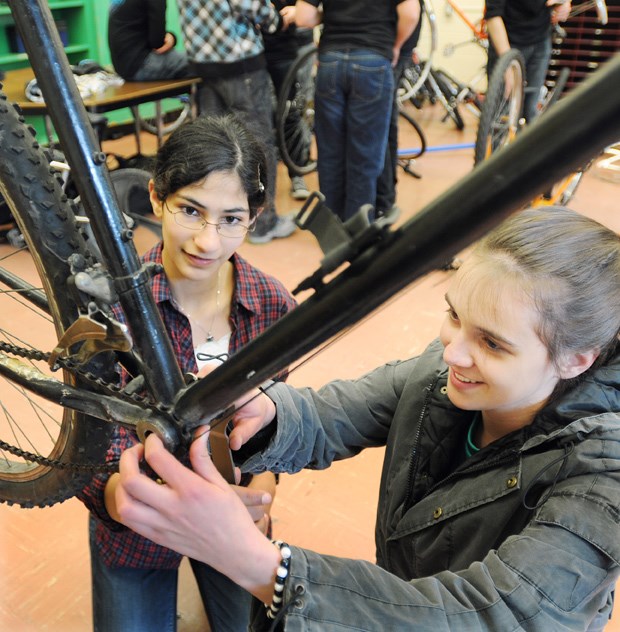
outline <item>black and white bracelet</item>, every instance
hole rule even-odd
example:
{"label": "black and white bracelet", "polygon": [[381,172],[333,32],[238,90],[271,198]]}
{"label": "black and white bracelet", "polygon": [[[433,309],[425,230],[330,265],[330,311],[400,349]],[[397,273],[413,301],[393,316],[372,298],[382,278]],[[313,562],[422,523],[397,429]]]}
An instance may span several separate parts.
{"label": "black and white bracelet", "polygon": [[282,606],[283,601],[284,585],[289,574],[289,570],[291,554],[291,550],[287,543],[277,540],[272,540],[272,543],[279,549],[281,556],[281,560],[277,570],[274,585],[274,590],[271,604],[267,608],[267,617],[271,619],[275,619]]}

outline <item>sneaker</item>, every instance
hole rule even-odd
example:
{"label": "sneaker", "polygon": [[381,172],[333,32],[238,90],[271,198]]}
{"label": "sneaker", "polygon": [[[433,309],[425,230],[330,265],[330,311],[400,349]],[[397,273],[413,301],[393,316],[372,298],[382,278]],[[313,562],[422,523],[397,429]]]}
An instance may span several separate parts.
{"label": "sneaker", "polygon": [[265,233],[249,232],[247,238],[250,244],[263,244],[268,243],[274,239],[279,238],[284,238],[290,236],[297,228],[294,219],[297,213],[293,213],[286,216],[278,216],[276,223],[272,228]]}
{"label": "sneaker", "polygon": [[310,194],[303,177],[301,176],[293,176],[291,179],[291,186],[290,193],[293,198],[297,200],[304,200],[308,198]]}

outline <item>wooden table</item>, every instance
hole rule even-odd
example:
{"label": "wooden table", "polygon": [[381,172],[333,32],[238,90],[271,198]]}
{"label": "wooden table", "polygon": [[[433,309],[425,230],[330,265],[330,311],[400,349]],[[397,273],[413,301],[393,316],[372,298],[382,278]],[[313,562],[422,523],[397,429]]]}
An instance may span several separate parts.
{"label": "wooden table", "polygon": [[[196,91],[201,79],[197,78],[189,78],[175,80],[140,82],[126,82],[122,85],[109,87],[103,92],[95,96],[84,99],[84,104],[87,110],[92,113],[103,113],[124,108],[132,108],[139,153],[140,149],[139,133],[140,128],[135,109],[140,104],[154,101],[156,112],[155,118],[158,131],[158,145],[162,143],[163,116],[161,106],[161,99],[188,94],[194,116],[196,111]],[[51,141],[51,125],[45,104],[30,101],[26,98],[25,91],[26,86],[34,77],[33,69],[29,67],[22,69],[7,71],[2,82],[4,92],[10,102],[17,103],[25,115],[43,115],[46,119],[46,126],[48,137]]]}

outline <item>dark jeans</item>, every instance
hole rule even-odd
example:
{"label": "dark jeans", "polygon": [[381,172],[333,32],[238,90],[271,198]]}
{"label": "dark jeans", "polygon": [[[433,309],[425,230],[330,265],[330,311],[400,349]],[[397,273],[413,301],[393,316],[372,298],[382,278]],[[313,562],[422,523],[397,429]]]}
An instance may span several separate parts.
{"label": "dark jeans", "polygon": [[148,54],[142,66],[135,74],[131,81],[149,81],[184,78],[191,76],[188,67],[188,60],[185,53],[175,49],[173,49],[161,55],[153,52]]}
{"label": "dark jeans", "polygon": [[[527,83],[525,90],[523,111],[523,115],[527,122],[532,122],[538,114],[537,106],[539,101],[542,87],[543,87],[551,55],[552,45],[550,35],[543,40],[535,44],[520,46],[512,46],[518,49],[523,54],[525,61],[525,79]],[[494,66],[498,58],[497,54],[491,44],[488,50],[487,76],[490,77]]]}
{"label": "dark jeans", "polygon": [[200,114],[224,114],[230,112],[237,113],[264,144],[268,160],[268,175],[267,190],[268,202],[258,218],[256,228],[257,233],[264,234],[276,225],[277,217],[274,204],[275,199],[276,173],[277,166],[273,128],[272,97],[270,78],[266,70],[262,69],[235,77],[222,79],[207,79],[198,87],[198,102]]}
{"label": "dark jeans", "polygon": [[[394,206],[396,198],[396,192],[398,161],[398,134],[399,112],[398,103],[394,97],[389,125],[385,161],[383,170],[378,179],[377,184],[377,190],[375,207],[378,215],[386,213]],[[396,89],[407,63],[410,63],[411,55],[407,58],[401,55],[397,64],[394,70],[394,84]]]}
{"label": "dark jeans", "polygon": [[315,99],[316,113],[315,129],[318,152],[318,168],[320,189],[326,199],[327,206],[344,220],[350,219],[363,204],[375,204],[377,180],[384,166],[388,130],[394,91],[394,79],[390,60],[372,51],[362,50],[320,52]]}
{"label": "dark jeans", "polygon": [[[90,539],[92,586],[93,624],[94,632],[175,632],[177,628],[177,594],[178,570],[150,570],[126,568],[108,568],[100,557],[94,539],[94,520],[90,517]],[[251,595],[223,575],[203,563],[190,560],[212,632],[246,632],[249,624]]]}

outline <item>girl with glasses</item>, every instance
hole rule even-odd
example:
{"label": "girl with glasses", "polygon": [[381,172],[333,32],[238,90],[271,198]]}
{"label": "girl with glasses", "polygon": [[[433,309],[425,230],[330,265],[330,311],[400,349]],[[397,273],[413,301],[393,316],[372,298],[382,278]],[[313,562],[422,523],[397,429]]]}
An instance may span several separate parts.
{"label": "girl with glasses", "polygon": [[[262,146],[238,119],[231,115],[217,118],[200,117],[176,130],[159,150],[149,189],[153,212],[162,221],[162,241],[144,256],[144,262],[162,265],[163,271],[152,279],[152,291],[184,374],[195,374],[207,364],[219,364],[295,306],[294,300],[280,282],[252,266],[236,253],[266,202],[267,160]],[[177,578],[181,555],[144,538],[119,523],[114,498],[119,475],[97,475],[79,496],[90,510],[94,629],[98,632],[152,632],[176,630],[177,615]],[[235,632],[247,629],[251,596],[224,575],[197,560],[190,561],[212,629]],[[238,491],[249,504],[251,488],[268,492],[269,503],[257,502],[248,507],[257,526],[263,534],[269,532],[269,511],[275,488],[275,476],[269,473],[242,479],[249,488]],[[117,427],[107,456],[109,462],[118,461],[122,452],[136,442],[138,438],[125,428]]]}

